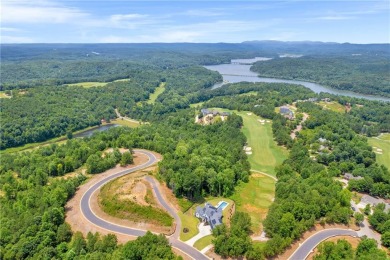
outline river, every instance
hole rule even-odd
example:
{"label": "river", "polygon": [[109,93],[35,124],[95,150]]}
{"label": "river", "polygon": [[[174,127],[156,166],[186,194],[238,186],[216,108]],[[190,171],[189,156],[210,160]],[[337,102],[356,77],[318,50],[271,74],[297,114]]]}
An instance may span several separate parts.
{"label": "river", "polygon": [[[253,63],[253,59],[242,59],[238,60],[232,60],[232,64],[225,64],[205,66],[204,67],[211,70],[219,72],[223,77],[224,82],[216,83],[211,89],[219,88],[227,83],[234,83],[246,81],[249,82],[257,82],[278,83],[297,84],[302,85],[310,89],[316,93],[324,92],[332,94],[339,95],[361,98],[372,100],[378,100],[383,101],[390,102],[390,98],[383,97],[379,96],[375,96],[367,95],[349,91],[338,90],[333,88],[326,87],[315,83],[303,81],[280,79],[276,78],[272,78],[258,77],[257,73],[250,71],[251,65],[248,63]],[[270,58],[265,58],[258,57],[254,59],[265,61]],[[239,63],[235,62],[239,61]]]}

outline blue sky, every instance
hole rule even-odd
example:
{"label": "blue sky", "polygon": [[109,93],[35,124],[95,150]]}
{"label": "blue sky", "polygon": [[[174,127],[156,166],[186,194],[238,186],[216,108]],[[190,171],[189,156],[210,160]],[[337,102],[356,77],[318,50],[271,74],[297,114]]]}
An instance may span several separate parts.
{"label": "blue sky", "polygon": [[130,1],[122,0],[116,1],[102,0],[98,1],[42,0],[1,0],[1,43],[89,43],[144,42],[240,42],[248,40],[315,41],[364,43],[390,43],[390,1],[280,1]]}

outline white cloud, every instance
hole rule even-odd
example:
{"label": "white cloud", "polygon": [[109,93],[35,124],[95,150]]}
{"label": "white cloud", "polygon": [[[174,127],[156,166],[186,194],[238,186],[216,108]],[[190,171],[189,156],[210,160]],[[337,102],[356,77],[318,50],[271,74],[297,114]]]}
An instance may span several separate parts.
{"label": "white cloud", "polygon": [[323,20],[348,20],[356,18],[357,17],[351,16],[335,15],[331,15],[329,16],[325,16],[319,17],[316,19]]}
{"label": "white cloud", "polygon": [[[116,14],[112,15],[106,19],[103,20],[103,22],[102,26],[109,27],[119,28],[132,29],[138,28],[140,26],[145,25],[156,24],[158,23],[157,19],[154,16],[153,18],[148,15],[142,14],[133,13],[129,14]],[[162,22],[160,21],[159,21],[160,24]]]}
{"label": "white cloud", "polygon": [[145,18],[149,16],[148,15],[136,14],[114,14],[116,15],[111,15],[110,20],[115,21],[121,21],[136,20],[141,18]]}
{"label": "white cloud", "polygon": [[256,21],[226,20],[221,20],[213,22],[197,23],[183,25],[164,25],[148,30],[148,34],[143,33],[147,30],[139,30],[135,31],[135,36],[121,36],[111,35],[106,37],[102,37],[97,41],[104,43],[148,42],[219,42],[223,40],[234,42],[239,42],[245,40],[237,37],[237,32],[241,33],[248,32],[260,32],[260,30],[268,28],[279,22],[278,20]]}
{"label": "white cloud", "polygon": [[17,28],[9,27],[0,27],[0,31],[3,32],[20,32],[21,30]]}
{"label": "white cloud", "polygon": [[1,35],[0,40],[1,43],[34,43],[37,42],[33,39],[29,37],[17,36]]}
{"label": "white cloud", "polygon": [[1,14],[1,21],[4,25],[4,23],[46,23],[72,23],[72,21],[78,20],[89,16],[89,14],[82,11],[76,8],[63,6],[52,2],[42,1],[27,2],[23,1],[5,1],[2,3]]}

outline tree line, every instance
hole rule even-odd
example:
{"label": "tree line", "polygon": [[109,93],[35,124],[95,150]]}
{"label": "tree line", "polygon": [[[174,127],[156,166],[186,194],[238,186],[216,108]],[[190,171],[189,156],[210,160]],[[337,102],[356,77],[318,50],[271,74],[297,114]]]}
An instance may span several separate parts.
{"label": "tree line", "polygon": [[318,55],[306,56],[298,58],[277,58],[272,60],[256,62],[251,68],[252,71],[259,73],[260,76],[302,80],[314,82],[337,89],[348,90],[371,95],[378,95],[390,97],[390,63],[388,57],[380,55],[374,55],[365,53],[360,55],[350,56],[343,55],[337,56],[322,56]]}

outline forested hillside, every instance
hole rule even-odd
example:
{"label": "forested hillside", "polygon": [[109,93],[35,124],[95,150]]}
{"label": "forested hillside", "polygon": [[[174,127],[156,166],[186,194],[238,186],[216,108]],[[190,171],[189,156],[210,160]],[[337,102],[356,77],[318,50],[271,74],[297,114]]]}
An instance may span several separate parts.
{"label": "forested hillside", "polygon": [[358,56],[349,56],[345,55],[335,56],[310,56],[298,58],[278,58],[264,62],[256,62],[251,68],[252,71],[259,73],[259,76],[292,79],[305,80],[314,82],[337,89],[353,91],[366,94],[390,97],[390,64],[389,57],[380,55],[379,56],[360,52]]}
{"label": "forested hillside", "polygon": [[[279,254],[316,223],[348,223],[353,215],[350,205],[351,191],[363,192],[386,199],[390,198],[390,170],[376,162],[376,155],[368,144],[366,136],[373,136],[390,131],[390,107],[388,103],[324,94],[316,94],[305,87],[285,84],[245,82],[225,85],[218,89],[210,89],[213,84],[222,80],[222,76],[198,65],[227,62],[231,59],[267,55],[276,58],[268,63],[281,65],[280,73],[295,73],[293,68],[283,70],[284,62],[292,62],[289,67],[294,66],[317,80],[330,80],[334,83],[357,82],[367,91],[367,80],[373,79],[372,91],[383,91],[382,95],[387,95],[386,84],[389,63],[381,58],[387,55],[382,46],[349,46],[334,44],[277,44],[269,50],[262,49],[272,43],[249,42],[244,44],[112,45],[67,46],[53,45],[2,46],[2,87],[13,89],[11,99],[1,99],[0,150],[68,134],[67,141],[38,147],[25,152],[2,151],[0,170],[0,259],[175,259],[167,238],[150,234],[118,247],[115,235],[88,234],[85,239],[80,232],[72,232],[69,225],[64,222],[65,204],[75,193],[78,186],[86,180],[86,175],[61,177],[85,167],[87,174],[98,174],[113,167],[124,158],[118,148],[142,148],[162,153],[163,159],[158,166],[158,176],[177,196],[194,202],[210,196],[227,197],[233,194],[237,185],[249,181],[250,165],[243,147],[247,141],[241,130],[244,120],[233,112],[226,120],[207,125],[196,124],[194,120],[202,108],[216,107],[250,112],[272,121],[272,133],[277,144],[289,150],[289,158],[276,168],[277,181],[274,201],[263,224],[269,240],[259,247],[249,239],[250,216],[239,212],[232,217],[231,225],[221,225],[214,233],[215,252],[223,256],[244,257],[251,259],[261,259]],[[137,128],[118,127],[84,138],[72,138],[72,132],[116,118],[115,108],[124,116],[150,122]],[[370,219],[371,225],[384,234],[383,245],[389,245],[389,215],[378,205]],[[335,56],[304,57],[297,59],[277,59],[278,53],[302,50],[302,54],[310,54],[323,47]],[[364,239],[357,251],[344,250],[351,254],[384,256],[380,251],[375,251],[372,241]],[[129,79],[109,83],[105,86],[86,88],[64,84],[88,80],[111,81],[119,78]],[[378,53],[384,56],[368,59],[358,56],[340,60],[341,53],[347,50],[348,55],[368,48],[371,55]],[[346,190],[336,178],[346,173],[361,176],[361,180],[351,180]],[[289,105],[296,109],[294,118],[288,119],[278,113],[278,106]],[[342,109],[337,112],[327,109],[316,101],[325,98],[330,99]],[[309,115],[294,139],[291,134],[301,122],[304,113]],[[152,103],[149,99],[158,86],[164,89]],[[329,244],[327,253],[321,249],[319,258],[338,249]],[[189,105],[204,102],[196,108]],[[267,63],[256,63],[254,68]]]}
{"label": "forested hillside", "polygon": [[[378,165],[375,161],[375,154],[367,143],[367,139],[361,135],[362,128],[367,127],[374,122],[388,124],[383,121],[383,109],[387,115],[390,108],[386,103],[323,95],[321,96],[336,99],[343,104],[350,102],[355,105],[352,112],[346,113],[333,112],[311,102],[297,102],[298,112],[307,112],[311,117],[304,123],[303,131],[298,133],[296,141],[291,139],[290,133],[296,126],[300,118],[290,121],[274,112],[274,107],[280,105],[277,99],[282,98],[281,103],[288,101],[283,99],[284,95],[275,95],[275,92],[264,92],[257,84],[245,83],[238,83],[223,89],[217,91],[231,94],[226,96],[218,96],[203,104],[211,107],[215,106],[232,109],[251,111],[260,116],[273,119],[273,132],[275,140],[281,145],[285,145],[290,148],[289,158],[280,166],[276,169],[278,180],[276,187],[275,200],[263,224],[266,232],[271,238],[262,249],[247,247],[247,256],[253,259],[260,259],[258,255],[269,257],[279,254],[305,231],[309,229],[316,223],[337,223],[348,224],[353,213],[350,207],[351,194],[350,190],[355,190],[386,198],[390,197],[390,187],[389,170],[382,165]],[[348,172],[363,179],[350,181],[349,190],[343,189],[341,183],[333,178],[339,177]],[[295,101],[311,94],[297,88],[295,92],[290,92],[288,97]],[[241,95],[240,89],[245,86],[251,91],[252,95]],[[373,111],[369,123],[365,115],[365,109]],[[293,90],[281,87],[281,93]],[[388,217],[381,224],[385,233],[386,227],[384,223]],[[382,256],[383,252],[374,252]],[[363,249],[361,254],[367,254]],[[265,100],[273,102],[268,104]],[[355,104],[364,104],[359,106]]]}
{"label": "forested hillside", "polygon": [[[137,119],[146,120],[158,119],[164,114],[189,107],[189,100],[185,97],[186,93],[209,88],[216,82],[220,80],[220,75],[201,67],[189,67],[184,69],[170,70],[166,71],[140,70],[131,73],[129,81],[112,82],[103,87],[84,88],[76,86],[63,86],[59,87],[53,86],[32,88],[22,91],[13,90],[14,98],[2,100],[2,108],[0,115],[2,121],[0,150],[33,142],[40,142],[91,126],[99,125],[102,119],[109,120],[117,117],[113,109],[118,108],[121,113]],[[157,104],[151,106],[146,102],[160,82],[166,82],[166,91],[159,98]]]}

